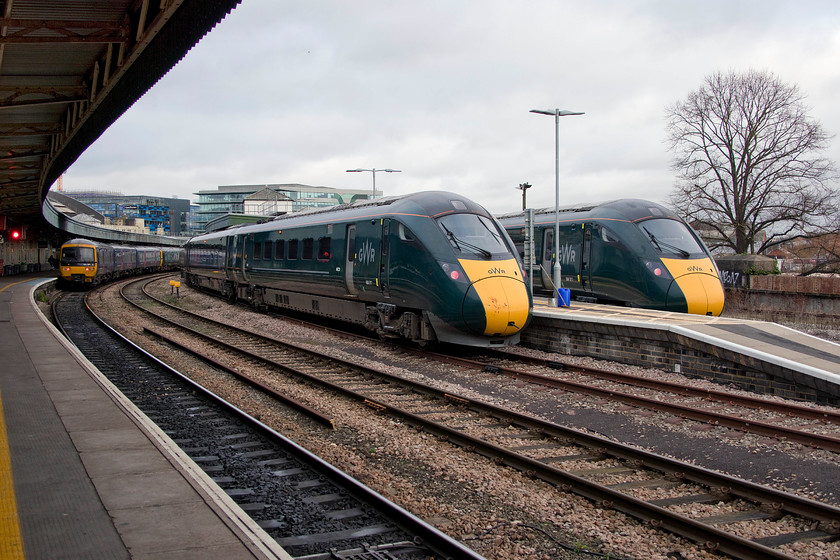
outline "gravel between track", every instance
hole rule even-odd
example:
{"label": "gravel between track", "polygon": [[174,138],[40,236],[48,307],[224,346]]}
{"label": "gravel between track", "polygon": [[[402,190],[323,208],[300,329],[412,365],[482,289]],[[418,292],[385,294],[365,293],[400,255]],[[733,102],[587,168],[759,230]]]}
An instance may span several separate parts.
{"label": "gravel between track", "polygon": [[[688,541],[653,530],[620,513],[596,507],[593,503],[509,469],[501,469],[489,461],[375,414],[366,409],[292,382],[282,382],[285,393],[335,417],[337,429],[329,432],[247,389],[230,383],[228,378],[184,359],[165,346],[137,337],[142,321],[119,302],[112,288],[103,295],[95,296],[91,304],[99,312],[113,316],[121,331],[178,369],[369,486],[493,560],[514,558],[531,560],[592,558],[597,551],[609,558],[661,559],[719,559]],[[463,374],[395,354],[374,344],[361,343],[251,311],[181,286],[181,306],[278,339],[304,345],[409,378],[421,380],[449,390],[527,412],[564,425],[573,426],[746,478],[838,504],[840,477],[837,456],[721,428],[699,431],[695,423],[678,421],[658,414],[629,414],[619,406],[499,380],[484,374]],[[672,373],[607,363],[613,370],[676,379]],[[604,362],[555,355],[551,358],[573,364],[604,367]],[[707,382],[682,378],[683,383],[709,387]],[[808,558],[831,558],[837,548],[827,548],[825,554]],[[159,288],[160,295],[170,294],[168,282]],[[522,347],[515,352],[534,353]]]}

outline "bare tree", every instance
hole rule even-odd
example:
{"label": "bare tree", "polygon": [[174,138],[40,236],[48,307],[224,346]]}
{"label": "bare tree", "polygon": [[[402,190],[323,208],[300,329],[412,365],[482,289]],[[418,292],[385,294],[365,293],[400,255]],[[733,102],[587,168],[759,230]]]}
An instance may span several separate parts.
{"label": "bare tree", "polygon": [[832,222],[836,209],[835,193],[828,184],[836,178],[833,163],[821,156],[831,138],[817,122],[808,117],[799,88],[785,84],[767,72],[751,71],[745,74],[715,74],[708,77],[701,88],[689,94],[687,99],[668,108],[666,130],[678,178],[677,185],[671,195],[671,203],[683,217],[715,232],[717,240],[709,245],[728,248],[737,253],[755,253],[794,237],[814,235]]}

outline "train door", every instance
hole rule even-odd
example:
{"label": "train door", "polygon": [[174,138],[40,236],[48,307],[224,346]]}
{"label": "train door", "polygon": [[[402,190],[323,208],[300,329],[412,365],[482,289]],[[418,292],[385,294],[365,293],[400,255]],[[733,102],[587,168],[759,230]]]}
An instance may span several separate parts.
{"label": "train door", "polygon": [[543,289],[552,291],[552,283],[554,259],[554,230],[548,227],[543,230],[543,239],[540,266],[539,280]]}
{"label": "train door", "polygon": [[256,256],[254,253],[254,234],[252,233],[243,236],[242,257],[242,280],[247,282],[249,279],[249,274],[254,262]]}
{"label": "train door", "polygon": [[356,249],[356,227],[354,223],[347,226],[346,237],[346,246],[345,248],[346,260],[344,264],[344,276],[347,293],[351,295],[357,295],[358,291],[354,283],[355,262],[357,258]]}
{"label": "train door", "polygon": [[561,225],[559,233],[558,248],[561,267],[562,283],[561,287],[570,289],[577,293],[581,291],[585,282],[584,269],[587,259],[583,250],[585,235],[584,226],[580,224],[571,224],[569,225]]}
{"label": "train door", "polygon": [[386,218],[382,220],[380,254],[380,266],[379,281],[382,292],[385,297],[390,297],[389,287],[390,255],[390,226],[391,220]]}
{"label": "train door", "polygon": [[238,235],[232,235],[228,237],[226,252],[226,264],[225,269],[227,279],[233,282],[239,281],[241,274],[243,258],[242,249],[242,236]]}
{"label": "train door", "polygon": [[584,231],[583,240],[580,263],[580,285],[581,289],[588,292],[592,291],[591,275],[592,271],[591,253],[592,241],[592,224],[584,224]]}
{"label": "train door", "polygon": [[354,269],[352,275],[354,285],[359,292],[364,293],[372,291],[380,292],[381,255],[382,247],[382,226],[381,221],[376,219],[359,222],[355,225],[355,252]]}

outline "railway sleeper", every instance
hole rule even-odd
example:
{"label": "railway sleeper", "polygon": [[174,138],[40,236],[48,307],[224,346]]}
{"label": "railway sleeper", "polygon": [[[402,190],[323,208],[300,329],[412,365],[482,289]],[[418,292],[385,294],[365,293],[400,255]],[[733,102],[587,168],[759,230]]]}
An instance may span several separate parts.
{"label": "railway sleeper", "polygon": [[743,521],[766,520],[774,520],[779,519],[777,515],[758,510],[748,510],[744,511],[737,511],[695,519],[705,524],[712,525],[725,525]]}
{"label": "railway sleeper", "polygon": [[771,548],[775,548],[784,545],[796,542],[816,541],[831,542],[835,541],[839,537],[835,534],[828,533],[819,529],[811,529],[805,531],[793,532],[754,539],[754,542]]}
{"label": "railway sleeper", "polygon": [[590,477],[595,477],[603,475],[614,474],[623,475],[636,473],[634,469],[623,466],[613,466],[611,467],[597,467],[589,469],[578,469],[566,471],[569,473],[577,476]]}
{"label": "railway sleeper", "polygon": [[642,480],[620,483],[606,485],[610,488],[618,490],[624,490],[640,488],[674,488],[680,485],[682,483],[677,481],[661,478],[655,478],[657,479]]}

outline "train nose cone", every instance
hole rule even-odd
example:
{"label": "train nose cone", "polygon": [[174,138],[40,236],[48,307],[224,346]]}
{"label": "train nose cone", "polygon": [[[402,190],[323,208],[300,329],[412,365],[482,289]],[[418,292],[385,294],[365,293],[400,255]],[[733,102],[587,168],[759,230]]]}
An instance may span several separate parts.
{"label": "train nose cone", "polygon": [[[529,315],[530,307],[526,288],[523,282],[514,278],[498,276],[485,278],[473,283],[470,287],[462,309],[464,321],[473,331],[490,336],[507,336],[515,334],[525,327]],[[480,305],[470,304],[478,299]]]}
{"label": "train nose cone", "polygon": [[718,316],[722,313],[724,304],[724,293],[720,281],[717,277],[706,274],[689,274],[677,278],[671,285],[668,295],[668,300],[685,298],[687,306],[687,313]]}

